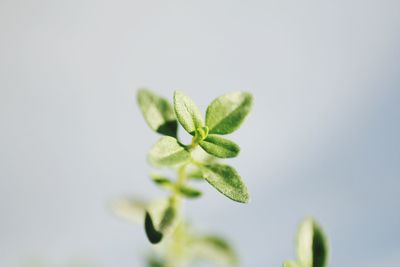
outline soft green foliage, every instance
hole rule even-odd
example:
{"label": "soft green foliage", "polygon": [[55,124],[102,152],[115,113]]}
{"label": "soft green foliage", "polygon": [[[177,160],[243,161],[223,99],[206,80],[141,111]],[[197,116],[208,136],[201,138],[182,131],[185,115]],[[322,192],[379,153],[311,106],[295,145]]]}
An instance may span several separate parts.
{"label": "soft green foliage", "polygon": [[178,218],[176,217],[178,216],[175,204],[172,198],[169,202],[169,204],[165,210],[164,211],[161,222],[160,223],[158,228],[161,232],[166,233],[170,231],[172,229]]}
{"label": "soft green foliage", "polygon": [[[233,200],[244,203],[248,202],[249,196],[248,191],[240,176],[233,167],[209,162],[199,162],[193,159],[192,153],[199,146],[212,156],[220,158],[230,158],[235,157],[239,154],[240,148],[235,142],[219,136],[218,134],[227,134],[232,132],[238,128],[245,118],[251,109],[252,99],[251,94],[244,92],[235,92],[226,94],[217,98],[211,103],[207,109],[205,126],[200,112],[193,100],[180,91],[176,91],[173,99],[176,116],[179,122],[185,130],[193,136],[192,143],[186,146],[182,145],[176,138],[168,136],[162,137],[151,149],[149,155],[149,162],[156,166],[174,166],[191,163],[198,166],[196,175],[191,174],[187,175],[191,178],[202,178],[206,180],[221,193]],[[156,183],[165,185],[168,182],[164,179],[159,180],[155,179]],[[187,197],[194,195],[192,194],[187,194],[180,192]],[[196,193],[196,197],[200,195]],[[161,98],[154,96],[154,98]]]}
{"label": "soft green foliage", "polygon": [[189,172],[188,171],[187,177],[191,179],[198,180],[204,180],[202,171],[198,168],[193,170]]}
{"label": "soft green foliage", "polygon": [[238,264],[238,260],[237,256],[235,252],[229,244],[223,239],[217,236],[209,235],[210,236],[205,236],[194,238],[191,241],[192,252],[197,258],[202,259],[222,265],[229,265],[233,266]]}
{"label": "soft green foliage", "polygon": [[285,261],[283,265],[283,267],[301,267],[297,262],[293,261]]}
{"label": "soft green foliage", "polygon": [[249,194],[246,186],[243,182],[241,178],[234,168],[228,165],[220,164],[214,163],[216,164],[207,164],[202,167],[203,177],[213,186],[220,192],[229,198],[235,201],[245,203],[249,202]]}
{"label": "soft green foliage", "polygon": [[153,173],[153,174],[150,175],[153,181],[153,182],[162,187],[167,188],[171,188],[173,185],[173,181],[166,177],[165,176]]}
{"label": "soft green foliage", "polygon": [[177,90],[174,95],[174,109],[179,122],[187,132],[193,135],[196,129],[203,127],[204,123],[201,114],[199,110],[191,98],[190,98],[181,92]]}
{"label": "soft green foliage", "polygon": [[210,134],[228,134],[233,132],[240,127],[241,124],[250,111],[252,104],[252,95],[248,93],[244,92],[232,92],[219,97],[212,102],[207,109],[206,116],[206,124],[209,128]]}
{"label": "soft green foliage", "polygon": [[235,157],[239,154],[240,148],[237,144],[232,141],[229,140],[218,136],[219,135],[208,135],[204,140],[199,143],[199,144],[205,151],[214,156],[221,158],[230,158]]}
{"label": "soft green foliage", "polygon": [[284,267],[326,267],[328,260],[328,244],[327,239],[322,229],[314,219],[310,218],[305,218],[307,219],[303,220],[299,227],[296,240],[296,250],[298,261],[287,261],[284,263]]}
{"label": "soft green foliage", "polygon": [[197,198],[201,196],[202,194],[202,192],[194,188],[187,186],[180,186],[178,189],[181,194],[187,198]]}
{"label": "soft green foliage", "polygon": [[140,108],[146,121],[150,128],[159,133],[165,135],[176,137],[177,131],[177,123],[173,109],[171,105],[167,100],[156,95],[149,90],[145,89],[140,89],[137,94],[137,100]]}
{"label": "soft green foliage", "polygon": [[[115,212],[120,216],[131,221],[144,223],[144,227],[147,237],[152,244],[162,243],[163,253],[149,259],[148,265],[153,267],[160,266],[170,267],[183,266],[190,266],[195,262],[203,260],[222,265],[235,265],[238,261],[236,254],[228,242],[219,237],[211,235],[199,235],[191,231],[181,216],[182,200],[187,199],[195,199],[202,196],[202,192],[188,183],[193,180],[206,181],[225,196],[237,202],[245,203],[249,201],[249,194],[246,186],[237,171],[231,166],[217,162],[217,158],[230,158],[235,157],[239,154],[240,148],[236,143],[218,135],[231,133],[239,127],[249,112],[252,104],[252,97],[249,93],[241,92],[230,93],[217,98],[209,106],[206,113],[205,120],[194,101],[179,90],[174,93],[172,106],[167,100],[143,88],[137,95],[139,106],[147,123],[150,128],[163,135],[151,149],[148,155],[149,162],[156,167],[169,167],[177,172],[177,179],[171,179],[159,173],[149,175],[155,184],[168,192],[170,196],[161,201],[149,202],[132,199],[123,199],[116,201],[113,205]],[[190,144],[182,144],[177,135],[177,121],[193,137]]]}
{"label": "soft green foliage", "polygon": [[163,262],[162,260],[155,257],[150,257],[147,262],[148,267],[167,267]]}
{"label": "soft green foliage", "polygon": [[177,139],[168,136],[164,136],[152,147],[149,153],[149,160],[153,165],[158,166],[171,166],[190,161],[190,154],[183,145],[180,144]]}
{"label": "soft green foliage", "polygon": [[325,235],[320,226],[313,219],[309,218],[304,220],[301,224],[298,232],[297,241],[297,255],[301,264],[306,266],[315,267],[325,267],[327,262],[328,254],[328,247]]}

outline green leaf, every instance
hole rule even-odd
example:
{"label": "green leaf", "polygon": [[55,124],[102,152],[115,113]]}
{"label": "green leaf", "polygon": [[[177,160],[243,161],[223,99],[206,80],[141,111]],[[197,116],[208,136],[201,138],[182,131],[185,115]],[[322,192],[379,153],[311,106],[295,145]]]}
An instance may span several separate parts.
{"label": "green leaf", "polygon": [[145,215],[145,231],[149,241],[153,244],[157,244],[158,243],[162,240],[163,236],[163,234],[155,229],[153,221],[151,216],[149,212],[146,212]]}
{"label": "green leaf", "polygon": [[252,104],[252,94],[245,92],[232,92],[219,97],[214,100],[208,107],[206,113],[206,124],[209,128],[209,134],[228,134],[233,132],[240,127],[241,124],[250,111]]}
{"label": "green leaf", "polygon": [[158,174],[153,173],[153,174],[150,175],[154,183],[165,188],[171,188],[169,187],[173,186],[173,182],[169,179],[168,178]]}
{"label": "green leaf", "polygon": [[186,162],[190,159],[190,153],[186,150],[184,146],[179,143],[174,137],[165,136],[160,139],[151,149],[149,155],[149,160],[153,165],[170,166],[180,164]]}
{"label": "green leaf", "polygon": [[203,176],[207,181],[209,183],[220,192],[229,198],[235,201],[243,203],[247,203],[249,200],[249,194],[246,186],[243,182],[240,176],[232,166],[214,163],[210,164],[203,165],[202,172],[203,172]]}
{"label": "green leaf", "polygon": [[204,123],[201,114],[199,110],[195,104],[192,99],[185,95],[180,91],[176,91],[174,94],[174,107],[175,113],[179,122],[187,132],[194,136],[196,129],[204,126]]}
{"label": "green leaf", "polygon": [[283,267],[301,267],[297,262],[293,261],[285,261],[283,265]]}
{"label": "green leaf", "polygon": [[197,198],[201,196],[202,194],[202,192],[194,188],[186,186],[182,186],[178,188],[179,192],[183,195],[188,198]]}
{"label": "green leaf", "polygon": [[163,98],[156,95],[149,90],[145,89],[140,89],[137,94],[137,99],[139,106],[146,121],[150,128],[157,132],[161,134],[170,136],[175,137],[177,136],[177,123],[174,111],[169,101]]}
{"label": "green leaf", "polygon": [[154,256],[153,256],[149,258],[148,258],[147,262],[147,266],[150,267],[167,267],[167,265],[160,259]]}
{"label": "green leaf", "polygon": [[198,142],[200,142],[204,140],[208,135],[209,130],[207,126],[203,126],[205,127],[200,127],[196,129],[195,134],[195,135],[194,139]]}
{"label": "green leaf", "polygon": [[164,211],[159,226],[160,231],[165,234],[165,233],[169,233],[173,230],[177,223],[177,211],[173,201],[169,201],[169,205],[167,207]]}
{"label": "green leaf", "polygon": [[219,135],[208,135],[205,140],[201,141],[199,144],[205,151],[214,156],[221,158],[230,158],[235,157],[239,154],[240,148],[237,144],[232,141],[229,140],[218,136]]}
{"label": "green leaf", "polygon": [[324,233],[320,226],[311,218],[306,218],[300,225],[297,237],[297,254],[300,262],[302,266],[319,267],[324,267],[327,265],[328,253],[328,247],[326,238]]}
{"label": "green leaf", "polygon": [[189,172],[188,171],[187,177],[191,179],[198,180],[202,180],[204,179],[203,174],[203,172],[199,169],[195,169],[193,170]]}
{"label": "green leaf", "polygon": [[238,264],[238,258],[233,248],[230,246],[228,242],[221,238],[216,236],[206,236],[202,237],[194,238],[190,244],[190,249],[195,259],[200,260],[205,260],[215,264],[222,265],[233,266]]}

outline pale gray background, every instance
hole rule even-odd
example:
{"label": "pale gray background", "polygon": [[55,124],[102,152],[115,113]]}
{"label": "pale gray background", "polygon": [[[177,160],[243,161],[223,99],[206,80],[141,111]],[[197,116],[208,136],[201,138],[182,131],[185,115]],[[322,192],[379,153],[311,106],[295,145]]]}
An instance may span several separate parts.
{"label": "pale gray background", "polygon": [[252,202],[247,206],[232,203],[205,184],[205,198],[187,204],[188,216],[202,229],[220,232],[231,238],[242,256],[242,266],[280,266],[283,260],[294,256],[293,237],[297,223],[304,215],[313,215],[321,222],[330,238],[332,250],[330,267],[396,267],[400,261],[400,125],[400,2],[379,0],[303,1],[237,1],[150,1],[38,0],[34,1],[0,0],[0,267],[19,266],[36,258],[62,267],[73,261],[84,261],[100,267],[142,267],[142,256],[149,247],[141,226],[131,225],[114,218],[106,208],[110,200],[121,195],[146,195],[153,197],[159,194],[147,177],[149,168],[145,160],[145,152],[159,138],[148,129],[136,106],[133,95],[138,86],[147,86],[170,98],[174,89],[182,89],[194,99],[203,110],[214,97],[229,91],[247,89],[255,95],[254,110],[245,125],[231,137],[242,145],[240,158],[229,161],[239,169],[251,192]]}

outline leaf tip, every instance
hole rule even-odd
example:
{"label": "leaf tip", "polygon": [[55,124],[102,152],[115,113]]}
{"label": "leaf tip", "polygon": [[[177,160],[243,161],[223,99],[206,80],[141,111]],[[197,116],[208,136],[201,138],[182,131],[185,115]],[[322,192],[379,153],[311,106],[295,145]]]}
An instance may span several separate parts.
{"label": "leaf tip", "polygon": [[144,226],[145,224],[145,230],[147,237],[150,242],[150,243],[155,244],[160,243],[163,237],[163,234],[155,229],[150,213],[147,210],[145,213],[145,221]]}

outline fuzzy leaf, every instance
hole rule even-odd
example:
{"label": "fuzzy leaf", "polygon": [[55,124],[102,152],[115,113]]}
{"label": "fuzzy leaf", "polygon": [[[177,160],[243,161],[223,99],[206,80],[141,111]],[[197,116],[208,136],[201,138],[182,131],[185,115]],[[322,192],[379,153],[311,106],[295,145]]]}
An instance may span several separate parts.
{"label": "fuzzy leaf", "polygon": [[160,139],[151,149],[149,153],[149,160],[153,165],[170,166],[175,165],[186,162],[190,159],[190,155],[183,145],[181,145],[174,137],[165,136]]}
{"label": "fuzzy leaf", "polygon": [[202,172],[203,172],[203,176],[207,181],[209,183],[220,192],[229,198],[235,201],[243,203],[247,203],[249,200],[249,194],[246,186],[243,182],[240,176],[232,166],[214,163],[215,164],[211,164],[203,165]]}
{"label": "fuzzy leaf", "polygon": [[285,261],[283,265],[283,267],[301,267],[297,262],[293,261]]}
{"label": "fuzzy leaf", "polygon": [[241,124],[250,111],[252,104],[252,94],[245,92],[232,92],[219,97],[214,100],[208,107],[206,113],[206,124],[209,128],[209,134],[228,134],[233,132],[240,127]]}
{"label": "fuzzy leaf", "polygon": [[319,225],[312,218],[306,218],[300,225],[297,237],[297,254],[300,264],[304,266],[315,267],[325,267],[327,264],[328,252],[328,248],[327,241],[325,235]]}
{"label": "fuzzy leaf", "polygon": [[149,241],[153,244],[157,244],[158,243],[162,240],[163,236],[163,234],[155,229],[153,221],[149,212],[146,212],[145,217],[145,231]]}
{"label": "fuzzy leaf", "polygon": [[186,186],[182,186],[178,188],[179,192],[184,196],[188,198],[197,198],[201,196],[202,194],[202,192],[194,188]]}
{"label": "fuzzy leaf", "polygon": [[193,254],[195,259],[199,260],[203,260],[220,265],[233,266],[238,264],[238,258],[235,252],[228,242],[221,238],[216,236],[203,236],[205,237],[194,238],[190,244],[191,251]]}
{"label": "fuzzy leaf", "polygon": [[194,136],[196,129],[205,126],[200,112],[198,108],[195,104],[192,99],[185,95],[180,91],[176,91],[174,94],[174,107],[175,113],[179,122],[187,132]]}
{"label": "fuzzy leaf", "polygon": [[174,111],[169,101],[163,98],[156,95],[149,90],[145,89],[140,89],[137,94],[137,100],[141,111],[146,121],[150,128],[157,132],[161,134],[170,136],[175,137],[177,136],[177,123]]}
{"label": "fuzzy leaf", "polygon": [[208,135],[205,140],[201,141],[199,144],[205,151],[214,156],[221,158],[229,158],[236,157],[240,151],[240,147],[235,143],[234,142],[224,138],[220,137],[217,135]]}

